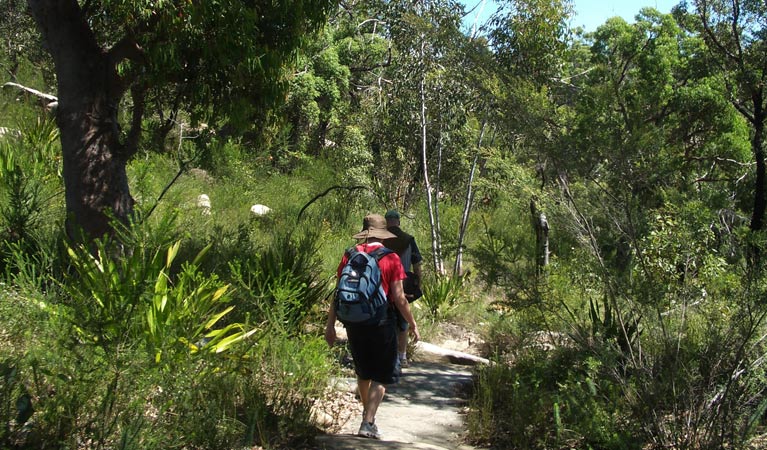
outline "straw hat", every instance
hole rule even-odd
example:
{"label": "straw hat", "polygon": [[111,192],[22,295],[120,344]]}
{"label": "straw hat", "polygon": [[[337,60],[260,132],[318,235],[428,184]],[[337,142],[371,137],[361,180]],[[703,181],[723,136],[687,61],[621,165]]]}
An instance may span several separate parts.
{"label": "straw hat", "polygon": [[379,214],[368,214],[363,220],[363,227],[361,231],[353,236],[354,239],[364,239],[375,238],[383,240],[383,239],[396,238],[397,236],[387,230],[387,223],[385,218]]}

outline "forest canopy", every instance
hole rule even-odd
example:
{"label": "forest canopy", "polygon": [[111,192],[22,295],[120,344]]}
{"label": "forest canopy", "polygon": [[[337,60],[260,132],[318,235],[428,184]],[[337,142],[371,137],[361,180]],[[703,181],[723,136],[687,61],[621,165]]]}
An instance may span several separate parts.
{"label": "forest canopy", "polygon": [[[0,283],[0,336],[0,448],[26,449],[48,441],[68,449],[87,441],[97,448],[233,448],[244,445],[286,449],[317,434],[309,413],[344,360],[322,343],[320,333],[337,263],[366,213],[397,209],[424,253],[424,296],[415,312],[420,323],[457,325],[481,333],[493,365],[477,369],[467,421],[470,441],[500,448],[711,449],[755,447],[765,432],[767,303],[764,266],[767,167],[765,163],[767,3],[748,0],[698,0],[682,2],[667,15],[647,6],[630,22],[614,16],[591,32],[569,28],[573,5],[563,0],[504,0],[487,22],[468,28],[466,7],[458,1],[242,1],[0,0]],[[203,400],[212,413],[200,413]]]}

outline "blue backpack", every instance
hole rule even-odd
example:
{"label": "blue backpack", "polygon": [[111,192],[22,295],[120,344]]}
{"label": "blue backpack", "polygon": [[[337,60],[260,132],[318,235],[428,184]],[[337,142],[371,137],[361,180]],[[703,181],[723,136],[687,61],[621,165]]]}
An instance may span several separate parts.
{"label": "blue backpack", "polygon": [[363,325],[376,326],[381,324],[387,317],[388,302],[382,286],[381,272],[377,260],[394,251],[382,247],[370,253],[361,252],[352,247],[346,251],[348,256],[346,264],[341,271],[335,296],[336,317],[345,325]]}

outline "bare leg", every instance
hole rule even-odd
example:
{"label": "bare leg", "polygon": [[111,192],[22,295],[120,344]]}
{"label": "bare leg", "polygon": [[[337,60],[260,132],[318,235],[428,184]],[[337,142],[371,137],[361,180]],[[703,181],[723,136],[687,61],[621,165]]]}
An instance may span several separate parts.
{"label": "bare leg", "polygon": [[358,386],[358,389],[363,408],[363,412],[368,411],[368,401],[371,384],[373,380],[363,380],[358,378],[357,382]]}
{"label": "bare leg", "polygon": [[385,394],[385,385],[375,382],[370,382],[367,399],[364,420],[370,423],[374,422],[377,410],[383,399]]}

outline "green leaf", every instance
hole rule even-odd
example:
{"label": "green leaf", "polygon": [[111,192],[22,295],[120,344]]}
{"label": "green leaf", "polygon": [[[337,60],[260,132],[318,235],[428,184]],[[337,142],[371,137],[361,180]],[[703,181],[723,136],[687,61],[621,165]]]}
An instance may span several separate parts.
{"label": "green leaf", "polygon": [[200,262],[212,247],[212,243],[204,247],[198,254],[192,262],[193,266],[198,266]]}
{"label": "green leaf", "polygon": [[230,306],[223,311],[217,314],[206,323],[205,328],[206,329],[208,329],[212,327],[216,323],[224,316],[234,309],[234,306]]}
{"label": "green leaf", "polygon": [[225,294],[229,287],[229,285],[225,285],[217,290],[214,294],[213,297],[213,302],[217,301]]}
{"label": "green leaf", "polygon": [[148,308],[146,313],[147,319],[147,323],[149,330],[150,334],[153,335],[156,333],[156,321],[155,312],[154,308]]}
{"label": "green leaf", "polygon": [[235,344],[241,341],[246,339],[256,333],[259,329],[254,329],[246,333],[244,332],[239,332],[229,336],[223,339],[214,345],[215,353],[220,353],[225,351],[232,347]]}
{"label": "green leaf", "polygon": [[171,266],[173,261],[177,255],[181,243],[182,242],[178,241],[177,242],[170,246],[168,249],[166,261],[166,267],[170,267]]}

